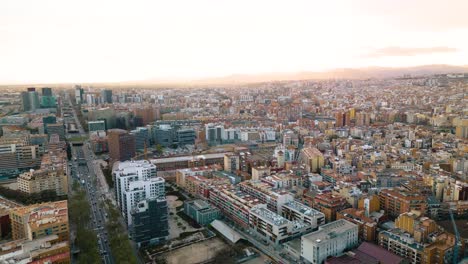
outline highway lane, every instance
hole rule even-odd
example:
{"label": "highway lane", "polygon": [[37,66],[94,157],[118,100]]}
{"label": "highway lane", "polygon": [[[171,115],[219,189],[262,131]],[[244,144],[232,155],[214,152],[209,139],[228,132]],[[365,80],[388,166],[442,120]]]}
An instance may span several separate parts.
{"label": "highway lane", "polygon": [[[99,187],[94,170],[93,163],[95,157],[86,141],[82,146],[72,146],[72,176],[77,180],[78,180],[86,192],[86,196],[90,205],[91,211],[91,215],[90,228],[96,232],[98,240],[99,251],[103,264],[114,264],[108,239],[108,235],[105,226],[107,219],[106,209],[104,207],[104,195]],[[73,116],[80,136],[87,136],[79,121],[75,110],[73,108]],[[67,98],[70,105],[71,105],[70,97]]]}

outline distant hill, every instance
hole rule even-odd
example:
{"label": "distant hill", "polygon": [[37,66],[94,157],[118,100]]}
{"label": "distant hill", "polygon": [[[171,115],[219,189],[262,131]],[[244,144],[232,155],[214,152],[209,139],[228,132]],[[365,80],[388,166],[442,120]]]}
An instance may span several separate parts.
{"label": "distant hill", "polygon": [[287,73],[254,74],[253,75],[243,74],[239,74],[216,78],[201,79],[192,81],[192,83],[239,83],[260,82],[269,81],[292,80],[321,79],[356,79],[379,78],[388,78],[401,77],[405,75],[417,76],[421,76],[437,74],[456,73],[468,73],[468,66],[436,65],[427,65],[423,66],[410,67],[402,68],[380,67],[354,68],[344,68],[323,72],[309,72]]}
{"label": "distant hill", "polygon": [[[378,67],[356,68],[342,68],[321,72],[311,72],[307,71],[292,73],[277,73],[255,74],[237,74],[221,77],[209,78],[192,80],[188,79],[158,79],[140,80],[117,82],[81,83],[85,86],[90,85],[94,87],[118,88],[135,87],[147,87],[151,88],[160,87],[179,87],[181,88],[209,84],[224,84],[233,85],[245,83],[253,83],[273,81],[293,80],[326,79],[358,79],[403,77],[404,75],[421,76],[437,74],[458,73],[468,73],[468,65],[460,66],[438,64],[436,65],[429,65],[410,67]],[[7,88],[14,88],[23,89],[31,86],[72,87],[73,83],[48,83],[40,84],[36,83],[22,84],[8,84],[0,85],[0,89]]]}

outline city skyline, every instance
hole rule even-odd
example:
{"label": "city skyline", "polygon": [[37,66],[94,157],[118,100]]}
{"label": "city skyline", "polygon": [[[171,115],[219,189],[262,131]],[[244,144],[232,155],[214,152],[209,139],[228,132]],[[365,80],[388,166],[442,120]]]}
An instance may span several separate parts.
{"label": "city skyline", "polygon": [[468,19],[462,12],[468,8],[468,2],[455,0],[440,6],[439,1],[367,1],[336,1],[323,2],[301,1],[286,2],[278,1],[229,1],[222,3],[211,1],[177,1],[173,2],[145,1],[134,4],[123,1],[82,1],[78,4],[65,3],[61,1],[6,1],[0,4],[0,55],[2,59],[0,66],[0,84],[34,83],[89,82],[113,82],[151,80],[193,80],[242,74],[290,73],[307,71],[320,72],[341,68],[363,68],[371,66],[392,67],[406,67],[435,64],[466,65],[468,54],[468,39],[461,37],[468,33]]}

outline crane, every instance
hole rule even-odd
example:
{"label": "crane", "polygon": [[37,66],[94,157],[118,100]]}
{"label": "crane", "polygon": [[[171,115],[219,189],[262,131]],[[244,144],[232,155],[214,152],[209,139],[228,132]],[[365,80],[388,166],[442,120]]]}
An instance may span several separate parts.
{"label": "crane", "polygon": [[455,235],[455,242],[453,254],[453,264],[458,264],[459,250],[462,245],[460,238],[460,235],[457,228],[456,223],[454,219],[453,213],[451,208],[449,208],[449,213],[450,217],[453,227]]}

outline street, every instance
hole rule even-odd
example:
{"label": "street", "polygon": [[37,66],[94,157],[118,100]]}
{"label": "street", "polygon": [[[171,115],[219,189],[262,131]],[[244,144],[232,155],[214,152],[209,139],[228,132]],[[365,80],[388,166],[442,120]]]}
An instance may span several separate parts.
{"label": "street", "polygon": [[[108,235],[105,226],[107,219],[107,214],[104,207],[105,194],[97,183],[97,178],[94,169],[94,161],[95,157],[89,145],[87,140],[82,146],[72,146],[72,155],[71,164],[72,178],[78,181],[82,186],[86,192],[86,196],[90,204],[91,214],[90,228],[96,232],[98,240],[99,252],[104,264],[114,264],[108,240]],[[81,125],[74,109],[73,110],[73,114],[80,136],[87,136]],[[68,101],[72,104],[68,97]],[[72,184],[73,180],[69,182]]]}

